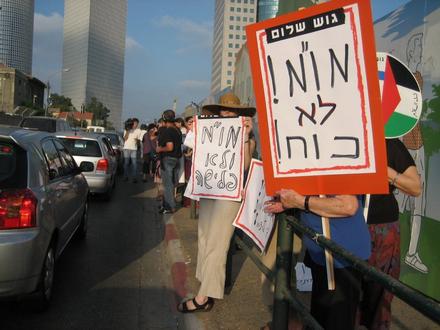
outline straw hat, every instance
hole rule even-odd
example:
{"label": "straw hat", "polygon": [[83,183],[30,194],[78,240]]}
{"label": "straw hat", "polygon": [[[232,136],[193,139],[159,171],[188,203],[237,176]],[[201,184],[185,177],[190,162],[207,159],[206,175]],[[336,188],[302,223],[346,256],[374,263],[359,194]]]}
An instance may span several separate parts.
{"label": "straw hat", "polygon": [[202,110],[203,114],[219,114],[220,110],[232,111],[236,112],[238,115],[242,116],[253,117],[257,111],[254,107],[250,107],[246,105],[241,105],[240,100],[235,94],[231,92],[227,92],[220,97],[218,104],[214,104],[202,106]]}

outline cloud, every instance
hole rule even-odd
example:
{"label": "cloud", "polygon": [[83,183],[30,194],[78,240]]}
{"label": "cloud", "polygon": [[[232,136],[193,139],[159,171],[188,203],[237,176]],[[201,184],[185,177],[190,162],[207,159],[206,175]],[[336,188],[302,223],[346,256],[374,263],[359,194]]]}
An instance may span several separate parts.
{"label": "cloud", "polygon": [[54,12],[48,16],[38,13],[35,13],[34,20],[34,33],[37,34],[51,33],[52,32],[63,30],[63,16],[62,16],[58,13]]}
{"label": "cloud", "polygon": [[153,23],[160,28],[170,29],[175,30],[179,39],[185,43],[185,46],[177,49],[177,53],[184,53],[192,50],[209,49],[212,47],[212,24],[206,22],[198,23],[188,19],[169,16],[165,15]]}
{"label": "cloud", "polygon": [[210,83],[208,81],[192,80],[183,80],[178,83],[179,86],[188,89],[207,89],[210,87]]}
{"label": "cloud", "polygon": [[33,52],[33,75],[43,81],[45,81],[50,78],[51,87],[54,92],[59,92],[60,88],[60,82],[62,66],[63,32],[63,16],[56,12],[54,12],[49,15],[45,15],[40,13],[35,13],[34,18],[34,29]]}
{"label": "cloud", "polygon": [[126,38],[126,50],[131,51],[129,50],[139,49],[143,49],[143,46],[136,40],[132,37],[128,36]]}

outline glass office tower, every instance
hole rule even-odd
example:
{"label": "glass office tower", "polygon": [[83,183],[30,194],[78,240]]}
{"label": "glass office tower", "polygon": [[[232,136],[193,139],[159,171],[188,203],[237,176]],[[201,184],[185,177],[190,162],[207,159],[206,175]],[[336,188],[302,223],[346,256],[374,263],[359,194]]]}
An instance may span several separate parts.
{"label": "glass office tower", "polygon": [[11,68],[17,69],[24,73],[32,75],[32,58],[33,36],[34,14],[34,0],[0,0],[0,62]]}
{"label": "glass office tower", "polygon": [[110,111],[109,119],[117,129],[121,128],[121,121],[123,98],[123,86],[125,51],[127,0],[65,0],[64,25],[63,67],[71,70],[62,73],[62,94],[72,99],[73,104],[78,111],[94,97],[105,105]]}

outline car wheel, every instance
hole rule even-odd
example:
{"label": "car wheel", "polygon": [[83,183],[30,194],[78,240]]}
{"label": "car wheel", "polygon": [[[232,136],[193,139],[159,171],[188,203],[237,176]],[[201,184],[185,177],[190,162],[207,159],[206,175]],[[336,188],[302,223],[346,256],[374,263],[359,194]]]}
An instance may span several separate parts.
{"label": "car wheel", "polygon": [[84,207],[83,216],[82,214],[81,222],[77,230],[77,237],[80,239],[85,239],[87,235],[88,225],[88,214],[89,202],[89,198],[87,197]]}
{"label": "car wheel", "polygon": [[46,310],[49,306],[52,295],[54,278],[55,268],[55,251],[54,244],[51,243],[48,249],[44,260],[39,282],[37,289],[35,293],[34,308],[37,311],[42,311]]}

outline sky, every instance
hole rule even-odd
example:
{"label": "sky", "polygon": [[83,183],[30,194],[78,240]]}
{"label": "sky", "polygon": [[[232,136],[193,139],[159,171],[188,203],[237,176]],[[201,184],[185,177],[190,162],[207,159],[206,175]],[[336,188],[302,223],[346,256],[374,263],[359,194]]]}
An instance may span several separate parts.
{"label": "sky", "polygon": [[[214,15],[214,0],[128,0],[125,65],[123,119],[135,116],[143,122],[149,122],[159,117],[162,111],[173,106],[173,99],[177,99],[177,112],[182,113],[185,107],[192,102],[199,102],[210,94],[212,31]],[[33,75],[45,82],[49,80],[51,85],[51,92],[60,94],[60,82],[62,65],[63,22],[64,0],[35,0],[33,67]],[[380,18],[409,0],[372,0],[373,13],[374,19]]]}

